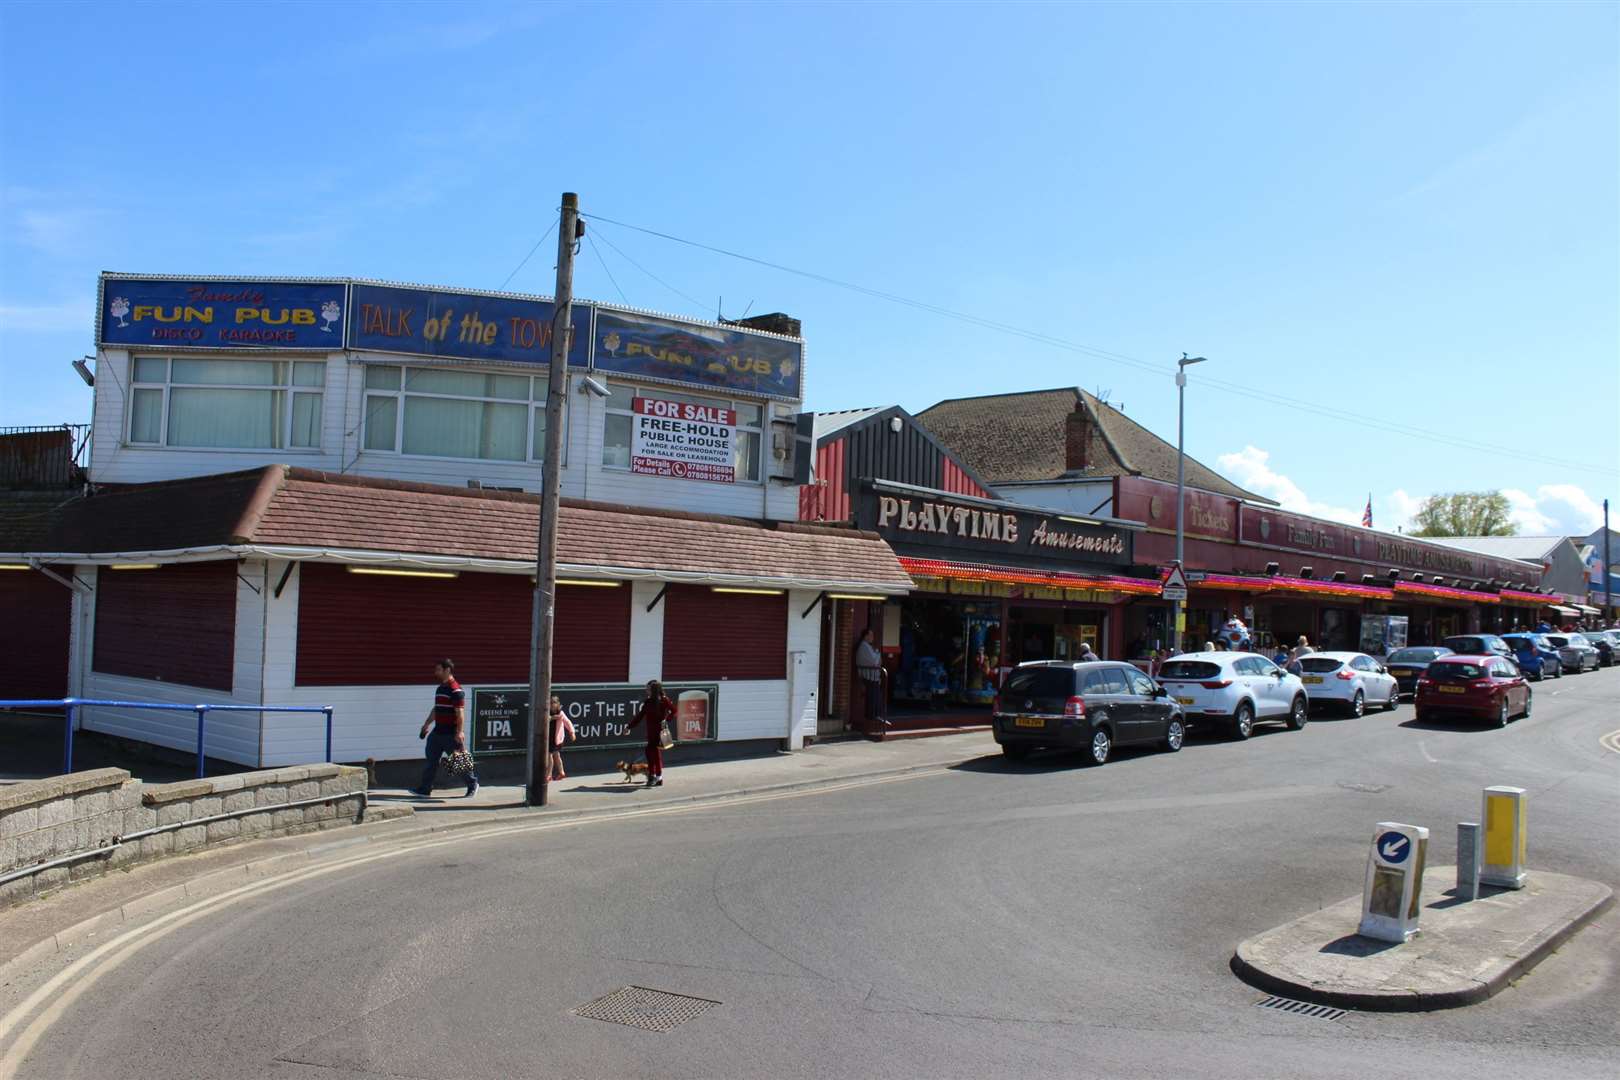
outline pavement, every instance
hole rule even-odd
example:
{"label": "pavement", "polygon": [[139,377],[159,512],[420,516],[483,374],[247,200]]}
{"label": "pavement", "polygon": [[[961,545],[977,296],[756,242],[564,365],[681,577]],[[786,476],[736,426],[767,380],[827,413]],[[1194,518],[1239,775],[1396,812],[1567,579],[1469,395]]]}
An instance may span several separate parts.
{"label": "pavement", "polygon": [[1271,993],[1331,1006],[1382,1011],[1422,1011],[1471,1005],[1499,993],[1613,904],[1613,890],[1598,882],[1545,871],[1534,871],[1518,891],[1485,887],[1477,900],[1464,901],[1446,883],[1456,881],[1456,866],[1428,867],[1423,876],[1420,933],[1403,945],[1375,940],[1357,934],[1363,897],[1357,895],[1241,942],[1233,957],[1233,970],[1247,982]]}

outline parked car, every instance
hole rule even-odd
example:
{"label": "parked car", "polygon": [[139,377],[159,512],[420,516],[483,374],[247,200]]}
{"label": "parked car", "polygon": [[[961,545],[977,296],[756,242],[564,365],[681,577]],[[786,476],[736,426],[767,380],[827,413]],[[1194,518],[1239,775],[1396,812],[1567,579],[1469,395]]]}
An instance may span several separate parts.
{"label": "parked car", "polygon": [[1531,710],[1531,690],[1527,680],[1512,661],[1494,654],[1445,656],[1434,661],[1418,681],[1415,703],[1416,717],[1420,722],[1434,719],[1442,715],[1460,715],[1486,719],[1498,727],[1505,727],[1512,717],[1529,717]]}
{"label": "parked car", "polygon": [[1300,676],[1310,705],[1333,703],[1345,710],[1351,717],[1360,717],[1368,704],[1377,704],[1390,711],[1398,705],[1400,693],[1398,680],[1386,671],[1385,666],[1366,654],[1351,652],[1317,652],[1299,658]]}
{"label": "parked car", "polygon": [[1514,651],[1501,636],[1493,634],[1469,634],[1452,636],[1443,639],[1441,644],[1460,655],[1475,655],[1492,654],[1502,656],[1512,660]]}
{"label": "parked car", "polygon": [[1616,661],[1616,650],[1620,645],[1620,634],[1613,631],[1596,630],[1598,631],[1582,631],[1581,636],[1597,649],[1599,654],[1600,666],[1612,666]]}
{"label": "parked car", "polygon": [[1395,677],[1401,694],[1409,696],[1415,694],[1417,680],[1432,661],[1442,656],[1451,655],[1453,650],[1442,646],[1413,646],[1396,650],[1385,659],[1388,673]]}
{"label": "parked car", "polygon": [[[1563,671],[1562,661],[1558,651],[1543,634],[1524,632],[1503,635],[1505,641],[1514,649],[1515,657],[1521,668],[1526,674],[1537,680],[1548,677],[1561,678]],[[1540,663],[1535,672],[1525,665],[1527,655],[1535,658]]]}
{"label": "parked car", "polygon": [[1037,748],[1083,749],[1092,764],[1106,764],[1116,746],[1156,744],[1171,752],[1181,749],[1186,729],[1181,709],[1152,678],[1128,663],[1101,661],[1084,662],[1038,661],[1022,663],[1009,672],[993,705],[993,736],[1007,758],[1021,759]]}
{"label": "parked car", "polygon": [[1282,720],[1290,731],[1304,728],[1308,718],[1308,696],[1300,679],[1259,654],[1237,652],[1202,652],[1177,655],[1162,664],[1158,678],[1180,706],[1189,726],[1214,723],[1225,727],[1234,738],[1247,740],[1256,721]]}
{"label": "parked car", "polygon": [[1546,635],[1547,640],[1558,650],[1564,669],[1577,674],[1598,668],[1600,661],[1599,651],[1586,640],[1583,635],[1576,633],[1553,633]]}

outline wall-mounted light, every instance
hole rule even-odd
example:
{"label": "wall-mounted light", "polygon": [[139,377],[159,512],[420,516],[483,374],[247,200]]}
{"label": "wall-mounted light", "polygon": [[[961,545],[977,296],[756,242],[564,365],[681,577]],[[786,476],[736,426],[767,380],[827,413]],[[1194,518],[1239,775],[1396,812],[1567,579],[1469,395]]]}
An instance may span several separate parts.
{"label": "wall-mounted light", "polygon": [[88,387],[94,388],[95,379],[93,374],[85,363],[85,359],[76,359],[71,362],[71,365]]}
{"label": "wall-mounted light", "polygon": [[1387,572],[1387,576],[1390,581],[1395,581],[1399,578],[1400,574],[1399,570],[1391,567]]}
{"label": "wall-mounted light", "polygon": [[1314,567],[1309,565],[1305,566],[1302,566],[1300,572],[1300,577],[1307,579],[1310,579],[1314,577]]}
{"label": "wall-mounted light", "polygon": [[569,579],[557,578],[555,584],[562,585],[592,587],[609,587],[618,588],[623,582],[611,580]]}
{"label": "wall-mounted light", "polygon": [[121,564],[110,564],[109,568],[113,570],[123,571],[134,570],[150,570],[159,568],[160,564],[154,563],[125,563]]}
{"label": "wall-mounted light", "polygon": [[355,574],[368,575],[439,579],[456,579],[459,575],[459,571],[417,570],[348,566],[348,571]]}
{"label": "wall-mounted light", "polygon": [[784,590],[779,589],[759,588],[731,587],[712,586],[711,591],[718,593],[757,595],[782,595]]}
{"label": "wall-mounted light", "polygon": [[1364,573],[1361,578],[1362,584],[1367,585],[1373,585],[1376,579],[1374,575],[1370,573]]}
{"label": "wall-mounted light", "polygon": [[903,420],[898,416],[894,416],[890,418],[889,425],[891,432],[898,435],[903,429]]}
{"label": "wall-mounted light", "polygon": [[1332,580],[1335,582],[1345,582],[1347,579],[1347,575],[1343,570],[1334,572]]}
{"label": "wall-mounted light", "polygon": [[1059,515],[1059,520],[1077,524],[1086,525],[1097,524],[1094,521],[1082,518],[1064,515]]}
{"label": "wall-mounted light", "polygon": [[1280,574],[1280,563],[1274,562],[1267,562],[1265,569],[1266,574],[1273,576]]}
{"label": "wall-mounted light", "polygon": [[25,571],[32,568],[27,564],[0,563],[0,571],[10,570]]}
{"label": "wall-mounted light", "polygon": [[869,601],[876,602],[888,599],[884,594],[833,593],[826,593],[827,598],[831,599],[857,601]]}
{"label": "wall-mounted light", "polygon": [[1424,575],[1415,572],[1411,574],[1411,581],[1420,583],[1425,580]]}

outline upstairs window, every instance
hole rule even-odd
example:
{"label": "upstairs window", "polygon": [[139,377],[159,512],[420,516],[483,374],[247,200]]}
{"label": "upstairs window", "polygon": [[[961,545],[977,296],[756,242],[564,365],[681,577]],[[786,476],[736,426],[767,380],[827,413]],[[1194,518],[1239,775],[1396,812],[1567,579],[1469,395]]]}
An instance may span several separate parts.
{"label": "upstairs window", "polygon": [[326,362],[145,357],[134,358],[127,442],[133,445],[242,450],[315,449],[320,448]]}
{"label": "upstairs window", "polygon": [[549,389],[547,376],[367,364],[365,370],[364,450],[430,457],[521,462],[543,460],[546,437],[546,404]]}
{"label": "upstairs window", "polygon": [[602,463],[605,467],[628,470],[631,465],[633,418],[633,400],[639,396],[735,410],[737,417],[734,462],[737,481],[758,483],[760,479],[762,435],[764,408],[760,402],[690,394],[653,386],[638,387],[630,384],[615,382],[610,385],[605,421]]}

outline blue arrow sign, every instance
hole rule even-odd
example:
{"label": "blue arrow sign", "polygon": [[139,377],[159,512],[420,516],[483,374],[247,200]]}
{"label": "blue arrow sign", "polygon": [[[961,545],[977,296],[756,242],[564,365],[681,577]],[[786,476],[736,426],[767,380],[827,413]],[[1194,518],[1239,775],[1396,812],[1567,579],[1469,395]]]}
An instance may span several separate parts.
{"label": "blue arrow sign", "polygon": [[1378,837],[1375,845],[1379,855],[1385,862],[1396,864],[1404,862],[1411,852],[1411,842],[1409,837],[1404,834],[1393,831],[1387,831]]}

